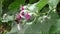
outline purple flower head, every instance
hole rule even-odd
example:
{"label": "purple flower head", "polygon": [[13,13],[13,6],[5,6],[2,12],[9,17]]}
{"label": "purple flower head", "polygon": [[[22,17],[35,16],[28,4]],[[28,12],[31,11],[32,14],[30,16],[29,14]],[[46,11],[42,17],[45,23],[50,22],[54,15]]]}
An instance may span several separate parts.
{"label": "purple flower head", "polygon": [[20,10],[22,10],[20,11],[24,10],[24,6],[21,6]]}
{"label": "purple flower head", "polygon": [[27,13],[25,16],[27,21],[28,20],[30,19],[30,15]]}
{"label": "purple flower head", "polygon": [[18,21],[22,19],[23,18],[27,20],[30,20],[30,16],[31,17],[27,11],[25,10],[24,6],[21,6],[20,10],[21,10],[19,14],[16,16],[16,20]]}
{"label": "purple flower head", "polygon": [[22,11],[21,15],[24,16],[24,11]]}
{"label": "purple flower head", "polygon": [[19,13],[16,17],[17,20],[20,20],[21,18],[20,14]]}

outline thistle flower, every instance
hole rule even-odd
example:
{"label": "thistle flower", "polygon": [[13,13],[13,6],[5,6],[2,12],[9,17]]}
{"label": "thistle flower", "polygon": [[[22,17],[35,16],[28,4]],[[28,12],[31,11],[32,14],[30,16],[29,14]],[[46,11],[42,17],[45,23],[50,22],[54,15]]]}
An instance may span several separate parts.
{"label": "thistle flower", "polygon": [[22,6],[20,10],[21,10],[20,13],[21,17],[27,20],[31,19],[30,18],[30,14],[29,16],[28,10],[26,10],[27,7],[26,6]]}
{"label": "thistle flower", "polygon": [[31,16],[34,15],[36,15],[34,14],[38,12],[36,6],[37,3],[36,3],[34,4],[33,4],[29,6],[30,5],[25,6],[21,6],[20,9],[20,13],[17,15],[16,20],[17,18],[16,22],[17,20],[17,25],[18,29],[20,29],[19,22],[22,18],[26,20],[26,21],[30,20]]}
{"label": "thistle flower", "polygon": [[16,17],[16,19],[18,30],[21,30],[21,26],[19,22],[23,17],[25,19],[28,20],[30,19],[30,16],[28,12],[27,13],[27,9],[26,11],[23,5],[20,9],[21,11],[20,12]]}

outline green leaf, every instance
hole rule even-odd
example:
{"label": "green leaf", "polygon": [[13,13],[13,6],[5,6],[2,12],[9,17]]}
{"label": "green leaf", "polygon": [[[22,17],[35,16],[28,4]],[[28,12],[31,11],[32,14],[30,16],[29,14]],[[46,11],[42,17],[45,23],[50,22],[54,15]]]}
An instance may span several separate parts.
{"label": "green leaf", "polygon": [[38,4],[37,5],[38,9],[41,10],[47,3],[48,5],[48,0],[40,0]]}
{"label": "green leaf", "polygon": [[56,19],[56,23],[53,25],[51,27],[49,31],[50,34],[55,34],[56,32],[56,34],[60,33],[60,19]]}
{"label": "green leaf", "polygon": [[34,3],[38,1],[39,0],[29,0],[29,3]]}
{"label": "green leaf", "polygon": [[50,18],[53,19],[52,24],[53,22],[55,23],[51,25],[50,29],[49,30],[49,34],[55,34],[56,30],[57,26],[56,28],[57,19],[60,17],[57,16],[59,15],[53,12],[52,12],[48,15],[52,17]]}
{"label": "green leaf", "polygon": [[60,19],[57,19],[57,23],[55,24],[56,28],[56,33],[60,33]]}
{"label": "green leaf", "polygon": [[20,8],[20,5],[23,5],[25,2],[25,0],[15,0],[14,2],[10,4],[8,8],[10,10],[8,11],[13,11],[13,12],[19,8]]}

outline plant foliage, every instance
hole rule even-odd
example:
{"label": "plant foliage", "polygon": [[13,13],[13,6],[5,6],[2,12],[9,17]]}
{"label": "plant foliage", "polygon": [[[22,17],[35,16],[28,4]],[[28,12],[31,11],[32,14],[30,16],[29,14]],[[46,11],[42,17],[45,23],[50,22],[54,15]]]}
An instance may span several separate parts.
{"label": "plant foliage", "polygon": [[[60,34],[60,0],[0,0],[0,34]],[[28,11],[28,12],[33,14],[30,20],[26,21],[26,19],[22,19],[21,21],[18,22],[21,24],[22,30],[18,30],[16,20],[16,14],[17,14],[22,11],[19,9],[22,7],[20,6],[24,6],[28,7],[24,9]],[[28,18],[28,17],[27,16],[27,18]]]}

